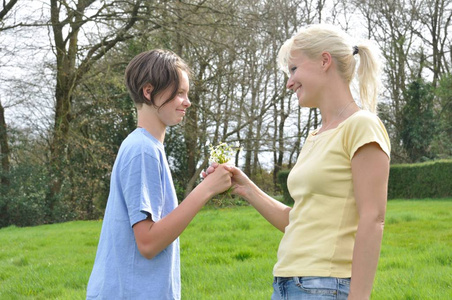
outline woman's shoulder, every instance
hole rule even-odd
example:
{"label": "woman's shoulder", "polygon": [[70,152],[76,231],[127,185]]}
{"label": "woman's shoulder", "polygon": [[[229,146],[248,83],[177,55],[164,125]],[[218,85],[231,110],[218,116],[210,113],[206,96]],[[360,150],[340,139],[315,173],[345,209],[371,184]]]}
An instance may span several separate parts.
{"label": "woman's shoulder", "polygon": [[368,120],[373,120],[371,121],[379,120],[379,118],[376,114],[369,111],[368,110],[360,109],[360,110],[353,114],[349,119],[352,121],[356,121],[356,122]]}
{"label": "woman's shoulder", "polygon": [[357,147],[370,142],[377,142],[384,151],[389,157],[390,151],[390,140],[386,129],[383,123],[376,114],[365,110],[361,110],[348,118],[345,125],[344,136],[346,143],[356,151]]}
{"label": "woman's shoulder", "polygon": [[380,118],[376,114],[369,111],[364,110],[360,110],[348,118],[344,123],[344,134],[352,136],[367,136],[375,134],[387,137],[388,135],[387,131],[383,123]]}
{"label": "woman's shoulder", "polygon": [[354,127],[361,128],[371,126],[377,126],[379,127],[384,126],[380,118],[376,114],[366,110],[359,110],[348,118],[344,124],[348,127]]}

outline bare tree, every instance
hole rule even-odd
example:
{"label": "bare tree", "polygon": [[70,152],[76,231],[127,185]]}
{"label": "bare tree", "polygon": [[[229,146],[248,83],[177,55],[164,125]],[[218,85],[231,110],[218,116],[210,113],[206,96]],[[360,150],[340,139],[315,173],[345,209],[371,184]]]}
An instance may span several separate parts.
{"label": "bare tree", "polygon": [[[10,152],[7,123],[5,116],[5,108],[1,100],[2,100],[0,95],[0,159],[1,163],[0,174],[0,193],[3,199],[7,197],[2,196],[5,195],[7,190],[10,185]],[[14,22],[6,26],[5,21],[13,10],[18,0],[12,0],[8,1],[4,0],[0,12],[0,35],[3,31],[17,27],[18,25]],[[1,224],[8,221],[8,202],[6,201],[4,202],[0,202],[0,219],[2,220]]]}
{"label": "bare tree", "polygon": [[[7,125],[5,115],[5,108],[2,103],[0,98],[0,158],[1,162],[0,177],[0,190],[3,195],[3,190],[6,190],[10,183],[9,175],[10,167],[10,150],[9,146]],[[13,0],[9,1],[3,1],[2,7],[0,11],[0,24],[5,26],[0,26],[0,33],[5,30],[17,27],[17,25],[14,23],[10,25],[5,25],[4,21],[8,16],[8,15],[13,9],[17,2],[17,0]],[[6,203],[0,203],[0,218],[7,219],[6,215],[8,208]]]}
{"label": "bare tree", "polygon": [[[56,60],[55,110],[53,131],[50,146],[50,163],[52,175],[52,182],[49,197],[49,207],[51,212],[54,204],[54,197],[60,192],[64,176],[62,168],[67,157],[67,145],[72,117],[73,93],[83,78],[91,68],[95,62],[102,58],[105,54],[117,44],[133,37],[132,28],[139,19],[143,1],[135,1],[130,3],[122,1],[106,1],[100,3],[94,0],[82,0],[69,2],[64,0],[50,0],[50,28],[53,35],[53,47]],[[94,25],[98,25],[99,29],[97,36],[83,36],[84,29]],[[80,42],[83,38],[89,41],[84,45]]]}
{"label": "bare tree", "polygon": [[422,56],[422,58],[428,60],[428,62],[421,59],[421,69],[424,64],[432,72],[433,76],[432,83],[435,88],[442,73],[443,74],[450,73],[450,66],[448,66],[448,51],[450,53],[451,37],[447,35],[451,32],[452,24],[452,1],[448,0],[430,0],[428,1],[420,1],[417,7],[415,7],[415,17],[421,26],[413,27],[413,31],[419,36],[423,44],[423,49],[428,49],[426,53],[421,53],[427,57]]}
{"label": "bare tree", "polygon": [[389,115],[384,118],[389,126],[389,130],[391,133],[394,157],[396,157],[401,153],[400,142],[400,136],[402,117],[402,109],[404,105],[403,92],[406,88],[407,81],[415,71],[415,67],[410,60],[410,55],[414,55],[414,49],[416,42],[416,37],[413,30],[413,21],[415,18],[415,9],[416,1],[409,2],[403,1],[386,1],[383,0],[371,2],[361,1],[356,1],[355,4],[360,10],[365,19],[368,34],[368,38],[376,41],[382,50],[382,53],[385,60],[384,71],[384,75],[386,83],[385,96],[390,102],[389,109]]}
{"label": "bare tree", "polygon": [[[10,151],[8,143],[8,136],[7,125],[5,117],[5,110],[0,98],[0,154],[1,160],[0,183],[0,188],[9,185],[9,179],[8,175],[10,168]],[[3,24],[4,20],[7,16],[12,10],[17,2],[17,0],[12,0],[7,2],[3,1],[2,9],[0,11],[0,23]],[[0,26],[0,33],[5,30],[16,27],[16,24],[13,24],[9,26]]]}

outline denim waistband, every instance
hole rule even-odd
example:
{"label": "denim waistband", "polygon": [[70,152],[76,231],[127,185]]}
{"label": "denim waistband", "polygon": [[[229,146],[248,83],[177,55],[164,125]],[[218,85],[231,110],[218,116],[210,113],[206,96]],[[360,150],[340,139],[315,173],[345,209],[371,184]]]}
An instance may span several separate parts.
{"label": "denim waistband", "polygon": [[296,283],[299,283],[303,281],[318,281],[322,282],[322,286],[331,286],[329,287],[334,288],[339,284],[350,284],[350,278],[343,278],[329,277],[307,276],[303,276],[299,277],[295,276],[296,277],[274,277],[274,281],[277,283],[281,283],[292,280]]}

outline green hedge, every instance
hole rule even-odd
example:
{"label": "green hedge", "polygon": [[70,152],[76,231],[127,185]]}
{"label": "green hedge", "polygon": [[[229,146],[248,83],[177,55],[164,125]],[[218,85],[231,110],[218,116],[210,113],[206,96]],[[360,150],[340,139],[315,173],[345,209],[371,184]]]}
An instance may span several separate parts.
{"label": "green hedge", "polygon": [[[434,198],[443,198],[452,196],[452,160],[440,160],[432,162],[413,164],[405,164],[391,165],[388,186],[388,199],[411,199]],[[287,178],[290,171],[282,171],[278,173],[278,180],[283,191],[284,202],[288,204],[294,203],[287,189]]]}
{"label": "green hedge", "polygon": [[388,189],[388,199],[402,198],[407,199],[411,199],[415,198],[419,199],[426,198],[442,198],[452,196],[452,160],[440,160],[438,161],[415,164],[409,164],[391,165]]}

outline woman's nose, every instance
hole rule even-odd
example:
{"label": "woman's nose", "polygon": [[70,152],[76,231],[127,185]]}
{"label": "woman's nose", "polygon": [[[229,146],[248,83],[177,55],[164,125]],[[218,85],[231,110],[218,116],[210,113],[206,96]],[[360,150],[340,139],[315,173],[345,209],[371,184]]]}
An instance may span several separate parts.
{"label": "woman's nose", "polygon": [[288,89],[292,89],[294,85],[294,83],[291,76],[290,76],[287,81],[286,88]]}

